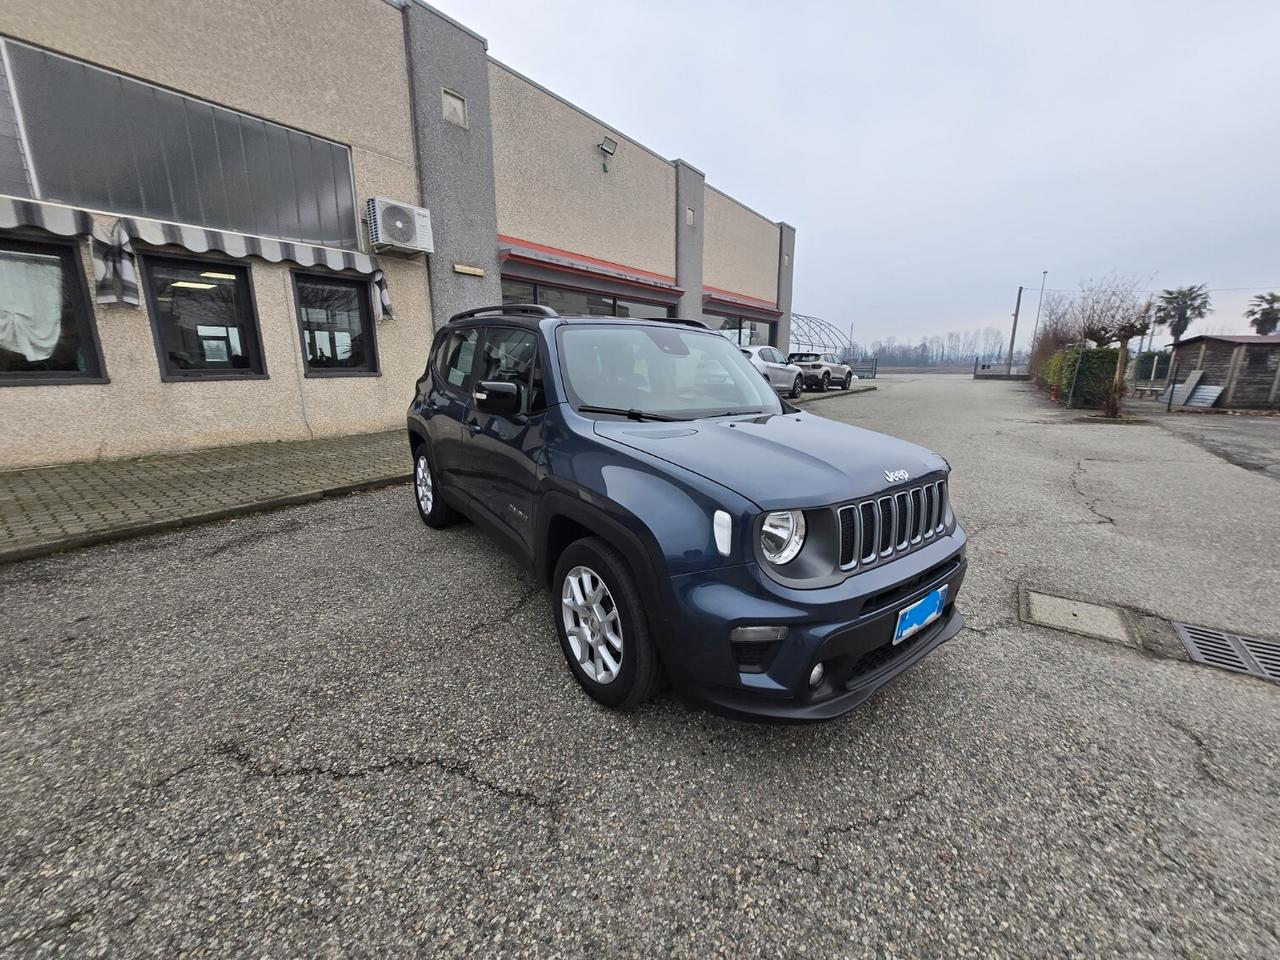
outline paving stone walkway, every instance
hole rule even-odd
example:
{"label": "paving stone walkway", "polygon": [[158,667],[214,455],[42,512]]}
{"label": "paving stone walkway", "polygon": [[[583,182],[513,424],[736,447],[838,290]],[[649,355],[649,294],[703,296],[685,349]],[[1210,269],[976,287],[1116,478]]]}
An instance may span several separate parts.
{"label": "paving stone walkway", "polygon": [[206,449],[179,454],[0,472],[0,563],[118,538],[312,500],[407,480],[410,475],[410,461],[403,430],[296,442],[279,442]]}
{"label": "paving stone walkway", "polygon": [[[386,432],[294,442],[279,442],[206,449],[187,453],[0,472],[0,563],[112,540],[377,487],[410,479],[410,463],[403,431]],[[866,383],[850,390],[806,395],[800,405],[875,389]]]}

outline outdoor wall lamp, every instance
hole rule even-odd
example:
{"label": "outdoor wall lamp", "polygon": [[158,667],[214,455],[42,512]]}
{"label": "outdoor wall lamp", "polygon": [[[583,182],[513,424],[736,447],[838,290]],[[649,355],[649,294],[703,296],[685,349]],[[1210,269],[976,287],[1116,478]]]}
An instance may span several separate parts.
{"label": "outdoor wall lamp", "polygon": [[602,167],[604,172],[608,173],[608,161],[616,152],[618,145],[616,140],[606,136],[598,146],[603,155]]}

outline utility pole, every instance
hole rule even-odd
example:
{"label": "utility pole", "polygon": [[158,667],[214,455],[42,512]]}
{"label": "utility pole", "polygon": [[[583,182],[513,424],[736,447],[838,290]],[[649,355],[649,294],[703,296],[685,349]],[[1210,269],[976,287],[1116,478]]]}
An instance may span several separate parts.
{"label": "utility pole", "polygon": [[1014,346],[1016,338],[1017,325],[1023,291],[1023,287],[1019,285],[1018,289],[1015,310],[1013,313],[1013,321],[1011,337],[1007,361],[1006,375],[1011,375],[1012,369]]}
{"label": "utility pole", "polygon": [[1042,272],[1042,284],[1040,290],[1035,320],[1033,327],[1033,334],[1031,340],[1031,344],[1034,349],[1035,339],[1038,332],[1038,325],[1041,313],[1041,310],[1047,277],[1047,269]]}

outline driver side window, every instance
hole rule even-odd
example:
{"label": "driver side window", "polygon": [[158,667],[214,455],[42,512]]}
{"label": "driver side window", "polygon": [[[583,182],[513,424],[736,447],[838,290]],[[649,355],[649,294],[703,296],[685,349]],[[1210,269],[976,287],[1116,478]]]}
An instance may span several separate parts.
{"label": "driver side window", "polygon": [[537,408],[539,398],[534,396],[533,372],[537,358],[537,342],[535,336],[529,331],[506,328],[489,328],[486,332],[485,344],[477,375],[479,381],[516,383],[520,391],[520,412],[528,413]]}

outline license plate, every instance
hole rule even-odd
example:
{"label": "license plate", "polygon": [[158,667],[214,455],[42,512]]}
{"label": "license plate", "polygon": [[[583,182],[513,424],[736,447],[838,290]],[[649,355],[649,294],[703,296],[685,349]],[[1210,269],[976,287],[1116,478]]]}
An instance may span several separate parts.
{"label": "license plate", "polygon": [[896,645],[917,633],[941,616],[945,602],[948,586],[943,586],[933,591],[918,601],[901,610],[899,614],[892,644]]}

